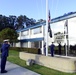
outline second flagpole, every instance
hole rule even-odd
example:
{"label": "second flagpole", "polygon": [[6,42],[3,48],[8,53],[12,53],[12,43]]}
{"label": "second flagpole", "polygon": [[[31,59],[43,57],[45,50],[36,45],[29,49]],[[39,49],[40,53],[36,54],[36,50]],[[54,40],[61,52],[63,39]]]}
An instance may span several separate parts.
{"label": "second flagpole", "polygon": [[46,39],[46,56],[48,56],[48,0],[46,0],[46,37],[45,35]]}

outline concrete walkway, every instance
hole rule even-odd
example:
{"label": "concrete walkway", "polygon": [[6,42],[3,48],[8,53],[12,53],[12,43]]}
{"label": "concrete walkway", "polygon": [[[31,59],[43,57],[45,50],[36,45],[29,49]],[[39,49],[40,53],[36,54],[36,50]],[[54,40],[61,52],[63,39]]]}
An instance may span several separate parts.
{"label": "concrete walkway", "polygon": [[[7,60],[6,66],[6,70],[9,72],[5,73],[3,73],[1,74],[0,72],[0,75],[41,75],[34,72],[24,68],[17,65],[9,62]],[[1,68],[0,70],[1,72]],[[1,61],[0,60],[0,62],[1,62]]]}

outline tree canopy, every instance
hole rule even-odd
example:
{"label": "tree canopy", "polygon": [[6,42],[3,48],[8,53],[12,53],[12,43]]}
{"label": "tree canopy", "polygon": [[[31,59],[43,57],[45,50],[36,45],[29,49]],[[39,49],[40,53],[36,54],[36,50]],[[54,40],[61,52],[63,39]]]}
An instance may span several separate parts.
{"label": "tree canopy", "polygon": [[17,17],[18,16],[11,15],[8,17],[1,15],[0,16],[0,31],[5,28],[9,28],[8,27],[12,29],[16,29],[15,30],[21,29],[30,25],[34,25],[36,21],[34,20],[36,19],[31,18],[30,20],[27,16],[23,15],[21,15]]}
{"label": "tree canopy", "polygon": [[6,28],[1,31],[0,32],[0,40],[1,42],[6,39],[9,39],[10,41],[11,42],[16,41],[18,37],[18,33],[14,30],[9,28]]}

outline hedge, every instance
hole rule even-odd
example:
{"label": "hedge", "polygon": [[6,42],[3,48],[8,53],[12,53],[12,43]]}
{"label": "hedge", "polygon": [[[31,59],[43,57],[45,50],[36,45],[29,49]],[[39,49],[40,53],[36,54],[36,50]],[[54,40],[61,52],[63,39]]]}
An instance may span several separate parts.
{"label": "hedge", "polygon": [[10,50],[14,50],[27,52],[30,53],[38,54],[38,50],[40,49],[34,48],[29,48],[17,47],[10,47]]}

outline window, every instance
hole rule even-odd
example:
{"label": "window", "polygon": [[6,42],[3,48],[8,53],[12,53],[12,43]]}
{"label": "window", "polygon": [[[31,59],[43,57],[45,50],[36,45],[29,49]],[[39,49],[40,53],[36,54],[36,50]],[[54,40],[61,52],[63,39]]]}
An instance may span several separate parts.
{"label": "window", "polygon": [[22,42],[21,45],[21,47],[28,47],[28,42]]}
{"label": "window", "polygon": [[32,33],[35,34],[41,33],[42,32],[41,27],[36,28],[32,29]]}
{"label": "window", "polygon": [[27,36],[28,35],[28,31],[22,31],[21,34],[21,36]]}
{"label": "window", "polygon": [[31,42],[31,47],[34,48],[42,48],[42,42],[40,41],[34,41],[36,42]]}

